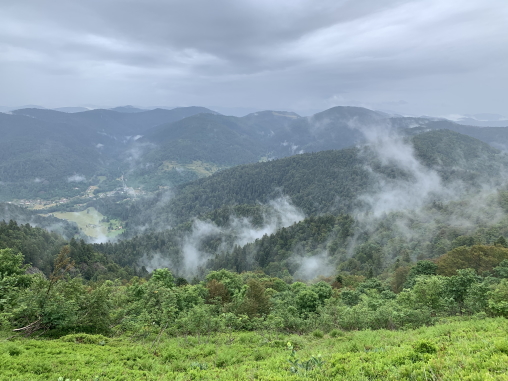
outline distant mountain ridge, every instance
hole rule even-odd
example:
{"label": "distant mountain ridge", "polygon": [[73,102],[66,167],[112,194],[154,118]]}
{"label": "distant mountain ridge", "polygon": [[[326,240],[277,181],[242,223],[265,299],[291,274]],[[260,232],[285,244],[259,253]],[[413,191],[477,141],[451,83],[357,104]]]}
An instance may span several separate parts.
{"label": "distant mountain ridge", "polygon": [[[500,149],[508,149],[508,128],[484,128],[461,125],[447,120],[391,116],[385,113],[358,107],[335,107],[308,117],[302,117],[292,112],[267,110],[249,114],[243,117],[225,116],[203,107],[185,107],[168,110],[164,109],[143,110],[123,105],[118,111],[99,109],[71,113],[32,108],[16,110],[10,114],[0,114],[0,131],[4,139],[0,142],[3,160],[0,164],[0,181],[5,184],[0,189],[0,200],[8,200],[14,197],[55,197],[59,188],[68,196],[82,192],[89,184],[90,179],[98,175],[105,176],[112,181],[124,174],[127,183],[153,190],[161,186],[175,186],[235,165],[271,160],[297,154],[341,149],[365,143],[371,135],[391,128],[409,136],[429,130],[446,129],[474,137]],[[84,179],[78,183],[69,182],[69,178]]]}

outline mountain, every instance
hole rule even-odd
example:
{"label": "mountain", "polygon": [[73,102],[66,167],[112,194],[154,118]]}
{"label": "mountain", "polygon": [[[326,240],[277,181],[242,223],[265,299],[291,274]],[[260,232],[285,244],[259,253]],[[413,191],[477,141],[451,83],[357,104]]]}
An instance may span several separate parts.
{"label": "mountain", "polygon": [[456,119],[455,121],[459,124],[466,125],[482,127],[508,127],[508,118],[500,114],[496,114],[482,113],[483,114],[466,115]]}
{"label": "mountain", "polygon": [[89,109],[85,107],[61,107],[59,108],[55,108],[52,110],[56,111],[68,113],[72,113],[88,111]]}
{"label": "mountain", "polygon": [[162,124],[149,130],[132,146],[142,153],[135,167],[128,175],[129,184],[139,185],[143,184],[146,189],[154,190],[162,185],[173,186],[211,174],[221,169],[237,165],[265,160],[279,156],[276,152],[281,145],[274,143],[273,135],[301,117],[294,113],[281,111],[264,111],[251,114],[241,118],[208,113],[202,113],[171,123]]}
{"label": "mountain", "polygon": [[[0,142],[0,180],[3,184],[0,188],[0,197],[4,199],[47,196],[65,196],[75,193],[74,188],[80,188],[78,192],[83,190],[83,184],[79,182],[68,181],[70,177],[88,178],[106,167],[106,162],[103,154],[97,144],[109,144],[109,138],[105,137],[63,122],[51,122],[22,115],[0,114],[0,132],[3,138]],[[45,112],[58,112],[53,111],[41,110]]]}
{"label": "mountain", "polygon": [[120,106],[112,108],[110,110],[118,112],[129,113],[134,113],[147,111],[144,109],[139,108],[129,105],[125,106]]}
{"label": "mountain", "polygon": [[164,162],[183,164],[189,164],[196,161],[220,167],[225,167],[283,157],[305,152],[315,152],[330,149],[340,149],[364,142],[364,135],[358,127],[366,124],[371,125],[386,119],[386,115],[379,112],[374,112],[366,109],[350,107],[337,107],[305,119],[294,113],[282,111],[265,111],[253,113],[240,118],[229,116],[206,114],[200,114],[172,123],[160,125],[148,131],[139,142],[151,143],[150,151],[141,158],[145,168],[148,165],[158,169],[165,168]]}
{"label": "mountain", "polygon": [[298,155],[267,162],[241,165],[177,187],[172,194],[160,193],[155,197],[126,205],[121,212],[128,232],[123,238],[134,237],[116,244],[97,244],[97,250],[109,255],[122,265],[164,263],[182,275],[192,273],[186,266],[186,256],[202,258],[194,264],[213,269],[227,268],[239,272],[260,269],[271,275],[298,274],[306,257],[313,258],[310,268],[319,262],[322,272],[327,267],[364,275],[371,271],[376,275],[395,262],[436,257],[455,247],[473,243],[490,244],[508,231],[503,225],[506,217],[506,192],[497,193],[504,183],[508,160],[501,152],[476,139],[447,130],[435,130],[418,133],[410,137],[391,136],[382,142],[375,141],[366,146]]}
{"label": "mountain", "polygon": [[45,109],[45,107],[37,105],[25,105],[21,106],[0,106],[0,112],[7,113],[9,113],[15,110],[21,109],[32,108],[41,109]]}
{"label": "mountain", "polygon": [[176,121],[199,112],[213,112],[198,106],[171,110],[160,109],[130,114],[106,110],[92,110],[83,112],[69,113],[43,109],[23,109],[14,111],[10,114],[0,114],[0,132],[2,136],[0,143],[0,183],[0,200],[9,200],[13,198],[33,198],[69,197],[82,193],[89,185],[88,180],[97,175],[103,175],[112,180],[118,177],[122,168],[121,153],[130,148],[128,143],[138,138],[146,131],[158,124]]}
{"label": "mountain", "polygon": [[233,165],[258,161],[261,155],[266,152],[266,148],[256,139],[249,134],[239,118],[208,114],[198,114],[173,123],[161,125],[151,130],[139,142],[151,142],[158,145],[157,149],[150,152],[147,156],[147,160],[159,162],[165,160],[176,161],[180,163],[187,163],[197,160],[222,165]]}
{"label": "mountain", "polygon": [[[0,178],[4,185],[0,190],[1,199],[8,200],[13,198],[71,196],[81,193],[90,185],[97,185],[97,180],[92,184],[87,181],[99,175],[107,178],[106,182],[102,179],[101,191],[111,190],[121,185],[118,180],[123,174],[127,184],[153,192],[162,186],[173,187],[236,165],[276,159],[297,154],[352,147],[382,136],[391,130],[410,136],[429,130],[446,129],[475,137],[501,149],[508,148],[508,128],[484,128],[462,125],[442,119],[396,117],[380,112],[357,107],[335,107],[309,117],[301,117],[293,112],[268,110],[249,114],[243,117],[224,116],[203,107],[189,107],[170,109],[157,109],[145,111],[124,106],[127,112],[99,109],[71,113],[32,108],[13,111],[12,115],[2,114],[0,118],[0,129],[4,138],[0,145],[3,149]],[[76,183],[73,179],[87,180]]]}
{"label": "mountain", "polygon": [[49,122],[58,123],[66,123],[71,124],[83,129],[91,130],[96,133],[110,134],[119,139],[129,136],[142,134],[151,128],[160,124],[172,122],[200,113],[215,113],[208,109],[200,107],[185,107],[171,110],[158,109],[132,113],[119,112],[111,110],[98,109],[69,114],[51,110],[29,109],[24,109],[13,111],[14,114],[27,116]]}
{"label": "mountain", "polygon": [[265,111],[253,113],[240,118],[220,115],[198,115],[175,122],[157,126],[146,133],[140,142],[151,143],[149,151],[143,155],[141,161],[144,167],[151,166],[151,170],[158,172],[157,176],[161,181],[168,162],[181,164],[183,170],[190,170],[185,165],[196,161],[221,168],[240,164],[290,156],[295,154],[350,147],[367,142],[371,137],[389,130],[405,130],[401,133],[411,135],[426,130],[446,129],[472,136],[499,147],[504,142],[508,143],[508,131],[492,131],[464,126],[442,119],[393,117],[387,114],[358,107],[346,107],[338,106],[309,117],[301,117],[294,113],[277,111]]}
{"label": "mountain", "polygon": [[[441,181],[445,184],[460,183],[463,188],[479,189],[486,183],[498,184],[508,164],[507,158],[499,151],[476,139],[446,130],[438,130],[420,133],[410,138],[409,142],[393,147],[387,146],[383,147],[369,146],[303,154],[266,162],[243,165],[220,171],[210,176],[176,187],[170,202],[164,203],[156,198],[137,209],[133,209],[133,213],[128,219],[131,226],[147,225],[145,220],[148,214],[153,225],[168,225],[207,213],[224,206],[265,203],[282,196],[288,196],[294,205],[308,215],[327,213],[349,213],[363,206],[360,195],[379,191],[390,182],[399,182],[418,185],[419,181]],[[411,146],[414,154],[397,157],[397,150],[408,150]],[[385,148],[394,153],[393,157],[382,157]],[[389,139],[386,144],[391,144]]]}
{"label": "mountain", "polygon": [[339,106],[327,110],[306,118],[299,118],[285,128],[274,134],[273,139],[279,146],[278,154],[285,156],[300,152],[315,152],[332,149],[339,149],[353,146],[365,142],[365,138],[362,129],[381,124],[386,125],[387,114],[358,107],[345,107]]}

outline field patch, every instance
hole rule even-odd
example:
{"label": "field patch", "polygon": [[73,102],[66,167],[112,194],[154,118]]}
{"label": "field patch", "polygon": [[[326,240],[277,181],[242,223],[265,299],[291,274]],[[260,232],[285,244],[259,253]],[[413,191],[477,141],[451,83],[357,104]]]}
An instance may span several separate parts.
{"label": "field patch", "polygon": [[209,176],[223,168],[217,165],[212,163],[208,163],[200,161],[194,161],[190,164],[180,164],[176,162],[172,161],[164,161],[161,169],[165,171],[175,170],[179,171],[180,170],[186,170],[191,171],[197,173],[200,177],[204,177]]}
{"label": "field patch", "polygon": [[52,214],[58,218],[63,219],[77,223],[80,229],[88,236],[94,238],[101,238],[103,237],[112,238],[124,231],[120,220],[109,219],[94,208],[91,207],[79,212],[56,212]]}

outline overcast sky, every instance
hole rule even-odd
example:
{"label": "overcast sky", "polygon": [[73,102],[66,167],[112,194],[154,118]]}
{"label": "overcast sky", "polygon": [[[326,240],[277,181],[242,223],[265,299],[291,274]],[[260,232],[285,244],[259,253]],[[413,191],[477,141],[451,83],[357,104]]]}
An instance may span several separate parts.
{"label": "overcast sky", "polygon": [[408,114],[444,115],[487,112],[508,115],[508,0],[503,0],[150,0],[0,0],[0,106],[35,104],[50,107],[73,106],[90,104],[113,107],[118,105],[235,107],[239,108],[288,110],[306,114],[339,105],[356,105]]}

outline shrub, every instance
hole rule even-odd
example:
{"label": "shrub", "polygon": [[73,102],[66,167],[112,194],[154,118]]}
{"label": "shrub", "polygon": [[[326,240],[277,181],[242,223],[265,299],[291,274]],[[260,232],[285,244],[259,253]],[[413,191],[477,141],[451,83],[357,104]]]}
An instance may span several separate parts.
{"label": "shrub", "polygon": [[428,341],[424,340],[423,340],[414,344],[413,346],[415,353],[424,354],[433,354],[437,352],[437,350],[436,346],[432,343]]}
{"label": "shrub", "polygon": [[76,334],[72,334],[61,337],[60,340],[65,342],[69,342],[83,344],[88,344],[105,345],[108,339],[105,336],[101,335],[92,335],[83,333],[80,333]]}
{"label": "shrub", "polygon": [[11,356],[19,356],[24,350],[25,349],[16,343],[10,343],[6,346],[5,351]]}
{"label": "shrub", "polygon": [[344,332],[340,330],[336,329],[334,329],[329,333],[330,337],[335,338],[344,336]]}

